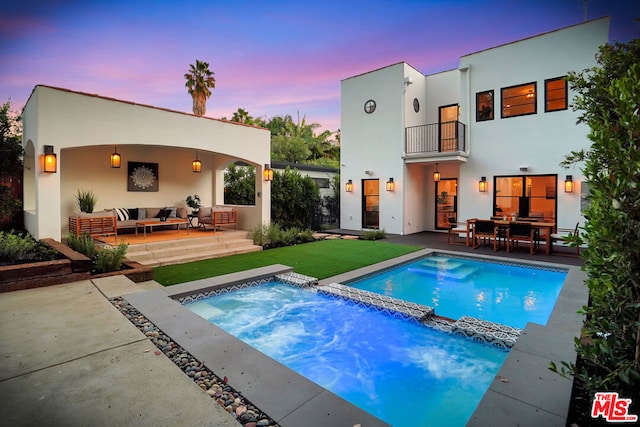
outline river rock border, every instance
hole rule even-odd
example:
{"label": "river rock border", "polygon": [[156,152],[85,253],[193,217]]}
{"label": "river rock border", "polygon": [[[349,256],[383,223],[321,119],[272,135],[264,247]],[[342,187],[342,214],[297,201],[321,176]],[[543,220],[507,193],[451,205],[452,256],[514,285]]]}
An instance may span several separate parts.
{"label": "river rock border", "polygon": [[224,408],[233,418],[245,427],[280,427],[278,423],[250,402],[228,384],[226,377],[221,378],[216,375],[201,362],[196,359],[153,324],[148,319],[121,297],[110,298],[111,303],[159,349],[155,351],[158,355],[163,353],[175,364],[218,404]]}

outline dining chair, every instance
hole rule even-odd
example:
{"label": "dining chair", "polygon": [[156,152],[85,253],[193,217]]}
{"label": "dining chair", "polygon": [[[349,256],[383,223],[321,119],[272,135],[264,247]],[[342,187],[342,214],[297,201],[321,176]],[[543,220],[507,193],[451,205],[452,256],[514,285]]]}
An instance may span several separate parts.
{"label": "dining chair", "polygon": [[[550,239],[551,243],[550,253],[553,252],[553,246],[555,242],[563,242],[570,236],[568,235],[573,235],[577,236],[579,233],[579,223],[577,223],[574,229],[562,228],[556,228],[555,232],[550,235]],[[579,255],[580,251],[580,246],[576,245],[575,249],[576,251],[576,255]]]}
{"label": "dining chair", "polygon": [[498,227],[496,226],[494,221],[484,220],[476,220],[474,225],[473,234],[473,248],[476,249],[480,246],[480,239],[482,239],[484,244],[487,238],[489,240],[493,239],[493,247],[494,251],[497,251]]}
{"label": "dining chair", "polygon": [[518,243],[522,241],[530,243],[530,255],[534,255],[536,246],[536,235],[535,230],[530,223],[516,222],[511,222],[507,228],[506,235],[507,253],[510,253],[514,247],[518,246]]}
{"label": "dining chair", "polygon": [[456,238],[461,234],[465,234],[465,241],[467,232],[466,223],[458,223],[455,217],[448,217],[448,244],[451,244],[453,238],[453,243],[456,243]]}

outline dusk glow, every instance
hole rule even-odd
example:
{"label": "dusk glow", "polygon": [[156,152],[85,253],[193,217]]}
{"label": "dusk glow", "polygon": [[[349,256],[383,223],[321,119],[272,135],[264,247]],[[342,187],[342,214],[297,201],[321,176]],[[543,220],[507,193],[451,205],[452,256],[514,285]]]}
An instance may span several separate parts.
{"label": "dusk glow", "polygon": [[[425,1],[413,0],[352,2],[348,1],[272,2],[246,1],[241,3],[191,0],[183,1],[85,1],[59,0],[43,6],[39,0],[4,3],[0,17],[0,103],[12,99],[15,108],[22,109],[34,86],[42,84],[190,113],[192,101],[185,87],[184,74],[196,59],[208,61],[216,79],[216,88],[208,102],[206,116],[230,118],[238,108],[245,108],[252,116],[269,118],[278,115],[306,116],[308,122],[318,122],[324,129],[337,130],[340,126],[340,80],[404,60],[425,74],[456,68],[461,55],[583,22],[583,0],[551,0]],[[625,41],[639,37],[640,0],[589,0],[588,19],[611,16],[610,40]]]}

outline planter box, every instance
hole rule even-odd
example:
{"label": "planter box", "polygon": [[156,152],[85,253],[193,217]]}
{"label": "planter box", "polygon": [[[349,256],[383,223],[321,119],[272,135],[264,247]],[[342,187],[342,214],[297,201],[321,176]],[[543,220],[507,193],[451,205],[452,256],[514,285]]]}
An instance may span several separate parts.
{"label": "planter box", "polygon": [[62,254],[66,259],[14,265],[0,267],[0,292],[6,292],[54,285],[102,277],[107,277],[119,275],[124,275],[136,283],[153,279],[153,269],[136,262],[125,260],[125,269],[115,272],[91,275],[91,260],[84,255],[73,250],[67,246],[52,239],[42,239],[42,241]]}

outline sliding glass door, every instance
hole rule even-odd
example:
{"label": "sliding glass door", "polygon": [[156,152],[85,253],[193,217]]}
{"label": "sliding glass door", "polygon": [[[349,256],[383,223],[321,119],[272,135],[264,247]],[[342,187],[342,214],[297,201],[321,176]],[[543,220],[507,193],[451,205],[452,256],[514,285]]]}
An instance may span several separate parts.
{"label": "sliding glass door", "polygon": [[516,215],[521,218],[530,218],[546,222],[556,222],[557,212],[557,175],[518,175],[514,176],[494,176],[494,215],[500,216],[504,215],[511,216]]}

